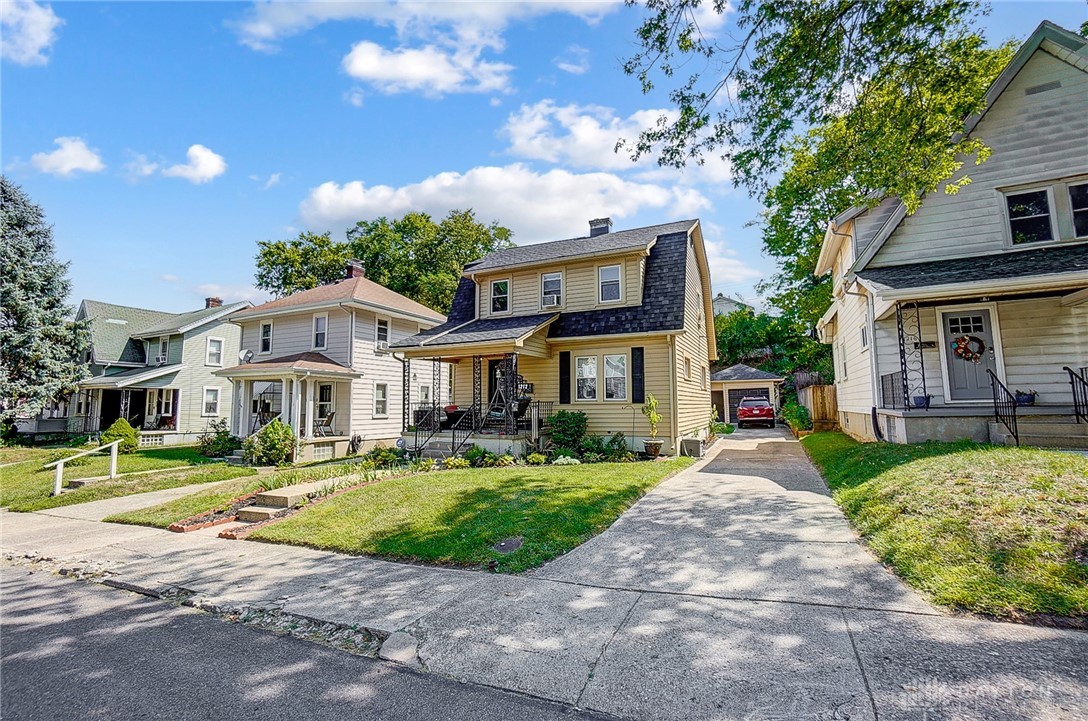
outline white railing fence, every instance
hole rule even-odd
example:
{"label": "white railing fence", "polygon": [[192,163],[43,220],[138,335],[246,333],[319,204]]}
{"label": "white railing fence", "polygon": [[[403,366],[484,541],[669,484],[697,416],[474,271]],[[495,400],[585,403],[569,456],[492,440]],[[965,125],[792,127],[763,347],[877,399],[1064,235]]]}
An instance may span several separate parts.
{"label": "white railing fence", "polygon": [[110,465],[109,478],[114,479],[117,475],[118,453],[118,447],[121,440],[119,439],[90,450],[84,451],[63,459],[58,460],[44,465],[43,468],[55,467],[55,474],[54,481],[53,496],[61,495],[62,490],[64,466],[67,462],[80,457],[96,453],[106,448],[110,448]]}

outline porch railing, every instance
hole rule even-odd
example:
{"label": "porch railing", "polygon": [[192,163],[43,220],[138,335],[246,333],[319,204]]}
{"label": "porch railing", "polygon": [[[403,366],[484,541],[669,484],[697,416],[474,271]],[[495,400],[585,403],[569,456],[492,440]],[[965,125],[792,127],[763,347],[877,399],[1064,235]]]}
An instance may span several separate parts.
{"label": "porch railing", "polygon": [[530,436],[534,441],[537,440],[548,419],[554,412],[554,402],[550,401],[532,401],[523,416],[518,419],[518,426],[519,430],[528,430]]}
{"label": "porch railing", "polygon": [[467,443],[472,436],[480,430],[482,422],[482,417],[477,413],[475,408],[470,408],[457,419],[451,427],[450,457],[456,456]]}
{"label": "porch railing", "polygon": [[69,457],[45,464],[44,468],[55,467],[54,486],[52,496],[59,496],[62,491],[64,467],[66,463],[77,458],[96,453],[106,448],[110,448],[110,463],[109,478],[113,480],[117,475],[118,449],[121,440],[116,440],[93,449],[77,453]]}
{"label": "porch railing", "polygon": [[433,402],[410,404],[411,413],[410,420],[413,433],[413,452],[419,453],[440,430],[443,413],[443,409]]}
{"label": "porch railing", "polygon": [[1069,374],[1069,379],[1072,390],[1074,405],[1074,414],[1078,423],[1083,422],[1088,423],[1088,369],[1082,368],[1079,372],[1067,366],[1062,368]]}
{"label": "porch railing", "polygon": [[881,406],[885,409],[903,409],[905,405],[904,385],[902,372],[895,372],[881,376]]}
{"label": "porch railing", "polygon": [[995,420],[1004,424],[1014,438],[1019,447],[1019,439],[1017,421],[1017,404],[1015,396],[997,377],[992,370],[987,369],[993,393]]}

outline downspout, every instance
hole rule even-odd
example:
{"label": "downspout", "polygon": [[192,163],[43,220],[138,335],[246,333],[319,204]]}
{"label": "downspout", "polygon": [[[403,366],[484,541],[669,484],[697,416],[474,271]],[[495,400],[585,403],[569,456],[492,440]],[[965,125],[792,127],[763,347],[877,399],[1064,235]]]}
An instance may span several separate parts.
{"label": "downspout", "polygon": [[674,456],[679,456],[679,449],[677,379],[677,372],[676,365],[678,361],[675,344],[676,336],[672,334],[668,334],[667,340],[671,357],[671,362],[669,363],[670,375],[670,391],[671,395],[670,402],[671,409],[670,416],[670,433],[672,438],[673,452]]}

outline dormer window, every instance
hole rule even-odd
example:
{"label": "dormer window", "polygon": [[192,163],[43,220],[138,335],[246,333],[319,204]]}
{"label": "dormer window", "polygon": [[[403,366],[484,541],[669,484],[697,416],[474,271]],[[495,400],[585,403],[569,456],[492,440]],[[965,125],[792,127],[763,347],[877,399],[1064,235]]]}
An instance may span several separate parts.
{"label": "dormer window", "polygon": [[605,303],[618,302],[621,298],[620,278],[621,278],[621,265],[611,265],[609,266],[603,266],[598,269],[599,279],[599,303]]}
{"label": "dormer window", "polygon": [[313,316],[313,350],[326,350],[327,346],[327,332],[328,314],[319,314]]}
{"label": "dormer window", "polygon": [[1012,244],[1016,245],[1025,243],[1044,242],[1054,240],[1055,236],[1052,212],[1053,205],[1049,189],[1044,188],[1025,192],[1006,194],[1005,199],[1007,205]]}
{"label": "dormer window", "polygon": [[542,290],[541,303],[542,308],[552,308],[561,306],[563,301],[563,272],[542,273],[541,280],[541,286]]}
{"label": "dormer window", "polygon": [[491,293],[491,302],[490,306],[492,314],[500,314],[509,312],[509,308],[510,298],[509,299],[510,284],[509,280],[495,280],[490,283]]}

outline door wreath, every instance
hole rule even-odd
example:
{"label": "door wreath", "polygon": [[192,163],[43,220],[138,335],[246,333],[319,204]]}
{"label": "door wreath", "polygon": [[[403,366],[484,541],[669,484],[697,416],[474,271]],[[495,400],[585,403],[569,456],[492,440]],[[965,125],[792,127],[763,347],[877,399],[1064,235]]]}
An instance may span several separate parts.
{"label": "door wreath", "polygon": [[986,351],[986,345],[982,339],[972,335],[963,335],[953,340],[952,345],[955,356],[969,362],[979,363],[983,353]]}

